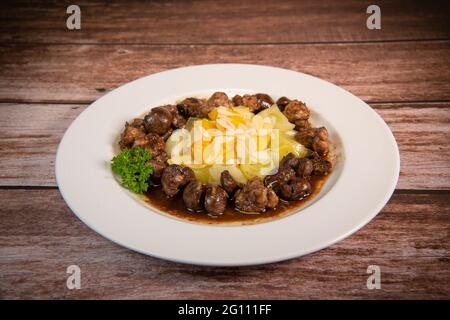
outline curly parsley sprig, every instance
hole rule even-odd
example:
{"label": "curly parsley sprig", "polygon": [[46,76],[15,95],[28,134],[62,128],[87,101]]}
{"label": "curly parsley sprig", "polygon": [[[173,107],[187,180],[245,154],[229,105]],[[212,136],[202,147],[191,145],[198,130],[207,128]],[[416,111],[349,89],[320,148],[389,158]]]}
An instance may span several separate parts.
{"label": "curly parsley sprig", "polygon": [[136,193],[142,193],[147,191],[148,187],[148,180],[153,171],[153,167],[147,162],[152,158],[148,150],[141,147],[122,150],[119,154],[112,159],[112,171],[121,177],[121,183],[123,187],[127,188]]}

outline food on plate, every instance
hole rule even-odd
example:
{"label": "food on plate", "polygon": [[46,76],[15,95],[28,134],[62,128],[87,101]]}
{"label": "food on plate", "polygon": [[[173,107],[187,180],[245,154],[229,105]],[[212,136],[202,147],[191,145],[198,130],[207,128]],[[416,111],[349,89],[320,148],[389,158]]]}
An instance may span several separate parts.
{"label": "food on plate", "polygon": [[276,215],[303,203],[319,191],[333,166],[330,160],[331,148],[327,128],[315,127],[310,121],[311,111],[303,101],[282,97],[275,101],[268,95],[263,93],[236,95],[231,98],[224,92],[216,92],[209,97],[188,97],[174,104],[154,107],[144,116],[125,123],[118,144],[121,152],[112,159],[112,169],[124,187],[136,193],[144,194],[147,201],[165,212],[193,220],[206,221],[245,221]]}

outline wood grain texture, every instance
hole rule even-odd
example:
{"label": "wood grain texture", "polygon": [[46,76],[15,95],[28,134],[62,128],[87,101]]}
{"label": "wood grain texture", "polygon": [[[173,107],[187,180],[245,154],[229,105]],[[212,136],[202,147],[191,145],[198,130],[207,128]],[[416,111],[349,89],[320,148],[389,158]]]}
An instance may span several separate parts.
{"label": "wood grain texture", "polygon": [[[314,299],[319,298],[450,299],[450,152],[448,146],[450,139],[450,1],[377,1],[382,13],[382,30],[366,29],[366,8],[372,1],[291,0],[145,1],[77,1],[82,11],[82,31],[67,31],[65,23],[68,1],[8,1],[0,1],[0,184],[0,299],[47,298],[103,299],[108,298],[185,299]],[[324,250],[304,257],[270,265],[236,268],[201,267],[172,263],[138,254],[114,244],[91,230],[74,216],[55,187],[54,164],[57,145],[69,124],[93,101],[112,89],[137,78],[160,71],[188,65],[229,62],[264,64],[305,72],[337,84],[370,103],[392,129],[400,148],[401,170],[397,191],[380,214],[366,226],[348,238]],[[82,272],[82,290],[66,290],[66,267],[72,264],[80,265]],[[382,290],[368,290],[366,269],[369,265],[379,265],[382,272]]]}
{"label": "wood grain texture", "polygon": [[[201,267],[172,263],[138,254],[116,245],[92,231],[75,217],[67,207],[56,189],[44,190],[0,190],[0,201],[3,205],[0,209],[0,240],[2,244],[0,248],[0,298],[194,298],[207,299],[284,298],[289,299],[320,298],[450,298],[450,259],[448,194],[395,194],[390,202],[374,220],[351,237],[315,254],[275,264],[250,267],[228,268]],[[80,265],[82,272],[82,290],[69,291],[65,287],[66,276],[65,269],[71,264]],[[379,265],[382,272],[382,290],[366,290],[367,265]]]}
{"label": "wood grain texture", "polygon": [[[0,186],[55,186],[54,165],[56,150],[62,136],[69,124],[85,109],[86,105],[11,104],[5,103],[0,105],[0,159]],[[400,179],[397,188],[402,189],[450,189],[450,151],[447,147],[450,136],[450,104],[433,103],[425,104],[403,104],[375,104],[374,108],[385,120],[393,131],[400,149],[401,163]]]}
{"label": "wood grain texture", "polygon": [[437,101],[450,101],[450,41],[439,42],[387,43],[383,44],[377,43],[345,45],[333,44],[307,45],[231,45],[227,46],[213,45],[160,46],[86,45],[41,45],[37,46],[19,45],[5,45],[0,48],[0,101],[37,102],[89,102],[103,95],[107,91],[137,78],[160,71],[183,66],[210,63],[232,62],[239,63],[252,63],[276,66],[304,72],[325,79],[341,86],[366,101],[419,101],[426,100]]}
{"label": "wood grain texture", "polygon": [[62,1],[48,1],[34,2],[32,6],[28,2],[10,1],[2,1],[0,8],[0,42],[43,43],[148,43],[277,43],[324,42],[436,39],[450,38],[450,21],[448,17],[450,6],[448,1],[386,1],[380,0],[375,3],[381,8],[382,20],[382,30],[369,30],[366,26],[366,8],[374,2],[366,0],[322,1],[271,0],[262,2],[257,0],[245,1],[231,0],[208,1],[77,1],[82,13],[81,31],[68,31],[65,24],[67,6],[72,2]]}

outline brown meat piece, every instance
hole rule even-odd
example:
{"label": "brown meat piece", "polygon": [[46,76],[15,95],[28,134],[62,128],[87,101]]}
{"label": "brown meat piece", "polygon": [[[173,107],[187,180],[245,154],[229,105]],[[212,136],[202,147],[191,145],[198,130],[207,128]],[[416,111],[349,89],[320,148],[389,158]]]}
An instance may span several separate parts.
{"label": "brown meat piece", "polygon": [[284,110],[287,105],[291,100],[289,98],[282,96],[284,97],[280,97],[276,102],[277,106],[279,107],[280,111],[284,111]]}
{"label": "brown meat piece", "polygon": [[254,113],[258,111],[260,108],[256,95],[251,95],[245,94],[242,98],[242,105],[248,108],[249,108],[250,111]]}
{"label": "brown meat piece", "polygon": [[220,179],[222,188],[231,196],[234,192],[239,186],[239,184],[237,183],[229,172],[230,171],[226,170],[222,172],[221,175]]}
{"label": "brown meat piece", "polygon": [[152,157],[153,158],[157,157],[159,155],[163,152],[165,152],[165,143],[163,139],[163,138],[156,134],[152,133],[151,133],[139,138],[134,141],[133,147],[142,147],[147,149]]}
{"label": "brown meat piece", "polygon": [[252,95],[246,94],[244,96],[236,95],[233,98],[233,104],[236,106],[244,106],[248,108],[252,112],[257,112],[260,108],[256,95]]}
{"label": "brown meat piece", "polygon": [[289,167],[295,170],[298,167],[300,159],[293,154],[294,153],[290,153],[283,157],[283,158],[280,162],[279,167],[281,168],[285,167]]}
{"label": "brown meat piece", "polygon": [[149,179],[150,184],[155,186],[160,185],[161,181],[162,174],[165,168],[168,166],[167,161],[169,157],[165,151],[162,151],[160,154],[148,161],[148,163],[152,165],[153,169],[153,172]]}
{"label": "brown meat piece", "polygon": [[196,179],[195,176],[195,175],[192,169],[188,167],[184,167],[183,169],[183,173],[185,177],[186,184]]}
{"label": "brown meat piece", "polygon": [[186,167],[182,167],[178,165],[170,165],[164,169],[161,179],[162,188],[164,192],[165,192],[167,196],[171,197],[178,193],[178,191],[192,181],[195,180],[195,176],[193,172],[190,168]]}
{"label": "brown meat piece", "polygon": [[248,107],[251,112],[256,113],[262,110],[263,109],[270,107],[274,103],[270,96],[266,94],[259,93],[254,95],[245,94],[244,96],[236,95],[233,98],[233,102],[235,106],[243,106]]}
{"label": "brown meat piece", "polygon": [[285,167],[279,167],[278,172],[272,175],[269,175],[265,177],[264,182],[264,186],[272,188],[277,194],[279,191],[281,186],[289,181],[293,178],[294,178],[296,173],[295,173],[294,169],[288,166],[283,166]]}
{"label": "brown meat piece", "polygon": [[311,159],[303,158],[299,160],[299,164],[296,172],[297,176],[302,177],[307,177],[311,176],[312,173],[314,168],[313,166],[313,162]]}
{"label": "brown meat piece", "polygon": [[232,99],[232,103],[233,101],[234,106],[242,106],[244,105],[243,98],[243,97],[237,94],[238,95],[235,95]]}
{"label": "brown meat piece", "polygon": [[295,130],[300,131],[304,129],[312,128],[311,127],[311,123],[307,120],[298,120],[296,121],[295,122]]}
{"label": "brown meat piece", "polygon": [[221,106],[232,106],[232,102],[231,102],[226,94],[222,92],[216,92],[206,101],[202,99],[193,98],[193,97],[185,99],[177,105],[177,107],[181,115],[187,118],[190,117],[203,118],[207,117],[210,112],[215,108]]}
{"label": "brown meat piece", "polygon": [[295,177],[297,168],[299,164],[300,160],[294,154],[290,153],[281,159],[278,170],[275,174],[266,176],[264,180],[265,187],[270,187],[277,193],[279,192],[281,185],[285,184],[293,178]]}
{"label": "brown meat piece", "polygon": [[308,149],[312,149],[312,146],[313,140],[316,135],[317,128],[309,128],[309,129],[305,129],[301,130],[295,135],[295,139]]}
{"label": "brown meat piece", "polygon": [[330,173],[332,169],[332,165],[330,161],[327,160],[320,156],[317,152],[313,151],[312,150],[308,156],[308,158],[312,160],[313,166],[313,170],[312,175],[326,175]]}
{"label": "brown meat piece", "polygon": [[202,210],[202,209],[204,194],[205,189],[203,184],[197,180],[193,180],[186,186],[183,192],[183,200],[188,210],[194,211],[198,211]]}
{"label": "brown meat piece", "polygon": [[139,118],[135,118],[130,124],[130,126],[137,128],[146,133],[147,133],[147,131],[145,127],[145,123],[143,119]]}
{"label": "brown meat piece", "polygon": [[151,176],[150,177],[150,184],[153,185],[159,185],[160,183],[161,177],[164,170],[167,166],[167,162],[163,162],[152,159],[153,160],[149,160],[149,164],[153,167],[153,172]]}
{"label": "brown meat piece", "polygon": [[328,160],[322,159],[318,160],[313,161],[313,174],[316,175],[326,175],[330,173],[332,168],[332,165]]}
{"label": "brown meat piece", "polygon": [[290,122],[295,123],[295,121],[300,120],[306,120],[308,119],[310,115],[310,111],[309,110],[304,103],[297,100],[293,100],[288,103],[284,109],[283,114],[287,117]]}
{"label": "brown meat piece", "polygon": [[271,106],[275,104],[275,103],[272,98],[268,95],[263,93],[257,93],[256,96],[259,108],[259,110],[270,108]]}
{"label": "brown meat piece", "polygon": [[172,126],[177,129],[180,128],[184,128],[186,124],[187,121],[185,117],[182,115],[180,113],[177,106],[175,105],[164,105],[166,106],[162,106],[166,109],[172,114]]}
{"label": "brown meat piece", "polygon": [[161,151],[158,155],[152,158],[153,159],[160,162],[167,162],[167,161],[169,158],[168,153],[167,155],[166,151]]}
{"label": "brown meat piece", "polygon": [[295,139],[306,147],[315,151],[322,156],[326,156],[329,151],[328,130],[324,127],[320,127],[318,128],[308,128],[300,130],[296,135]]}
{"label": "brown meat piece", "polygon": [[207,105],[205,100],[192,97],[188,98],[187,98],[180,102],[177,106],[178,111],[180,115],[186,118],[192,117],[196,117],[200,118],[202,117],[206,117],[209,112],[211,111]]}
{"label": "brown meat piece", "polygon": [[206,189],[205,198],[204,202],[205,208],[208,214],[217,216],[223,214],[226,208],[227,203],[228,195],[224,189],[219,186],[215,185],[208,185]]}
{"label": "brown meat piece", "polygon": [[126,123],[120,139],[119,141],[119,145],[121,149],[132,147],[136,140],[145,137],[145,131],[139,128],[133,126],[128,123]]}
{"label": "brown meat piece", "polygon": [[254,177],[245,184],[243,188],[237,191],[235,197],[235,205],[237,209],[243,212],[265,212],[268,202],[268,188],[264,186],[262,180],[258,177]]}
{"label": "brown meat piece", "polygon": [[280,189],[279,195],[284,199],[289,201],[302,199],[310,195],[311,191],[311,185],[306,178],[297,177],[290,180],[287,184],[283,184]]}
{"label": "brown meat piece", "polygon": [[170,128],[165,134],[161,136],[165,142],[166,141],[169,139],[173,132],[173,128]]}
{"label": "brown meat piece", "polygon": [[329,143],[328,138],[325,138],[325,139],[318,136],[315,136],[312,143],[312,149],[322,156],[326,156],[328,154],[329,150]]}
{"label": "brown meat piece", "polygon": [[277,206],[279,202],[279,199],[275,191],[270,188],[268,188],[267,195],[267,202],[266,206],[271,209],[275,209]]}
{"label": "brown meat piece", "polygon": [[215,92],[207,101],[208,110],[209,110],[206,114],[210,112],[213,109],[220,106],[228,107],[232,107],[233,105],[229,98],[228,97],[224,92]]}
{"label": "brown meat piece", "polygon": [[166,108],[162,107],[156,107],[151,110],[144,118],[144,123],[146,128],[148,132],[153,133],[160,135],[163,135],[169,131],[172,125],[173,117],[172,113]]}

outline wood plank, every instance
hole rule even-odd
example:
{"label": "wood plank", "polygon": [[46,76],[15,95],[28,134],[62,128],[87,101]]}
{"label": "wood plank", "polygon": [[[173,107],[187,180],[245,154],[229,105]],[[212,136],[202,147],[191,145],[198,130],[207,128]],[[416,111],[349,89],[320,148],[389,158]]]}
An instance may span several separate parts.
{"label": "wood plank", "polygon": [[450,141],[450,103],[443,104],[439,103],[419,104],[380,104],[372,105],[379,114],[387,123],[393,132],[400,150],[400,176],[397,188],[402,189],[450,189],[450,151],[448,147],[448,141]]}
{"label": "wood plank", "polygon": [[[0,105],[0,159],[0,185],[7,186],[55,186],[54,163],[57,146],[64,132],[71,122],[85,109],[85,105],[13,104],[5,103]],[[385,120],[393,131],[399,145],[401,158],[401,172],[397,189],[450,189],[450,151],[447,147],[447,143],[450,139],[450,130],[448,124],[450,120],[450,103],[418,103],[416,104],[379,104],[373,105],[375,109]]]}
{"label": "wood plank", "polygon": [[77,1],[81,9],[81,31],[68,31],[65,25],[67,3],[56,1],[34,2],[2,1],[0,8],[0,42],[45,43],[222,43],[254,43],[352,41],[407,40],[424,39],[441,39],[450,37],[449,2],[444,0],[420,2],[388,1],[379,0],[375,3],[381,7],[381,30],[369,30],[366,26],[366,8],[374,2],[366,0],[362,1],[317,1],[273,0],[261,2],[257,0],[244,1],[232,0],[206,1],[180,1],[113,1]]}
{"label": "wood plank", "polygon": [[[132,252],[116,245],[95,233],[77,219],[67,208],[57,189],[41,190],[25,190],[0,190],[0,220],[0,240],[2,244],[0,248],[0,294],[2,298],[175,298],[246,299],[276,298],[295,299],[320,298],[450,298],[450,259],[448,194],[395,194],[383,211],[369,224],[352,236],[324,250],[304,257],[270,265],[234,268],[219,268],[194,266],[171,263]],[[65,289],[66,267],[72,264],[80,265],[82,274],[82,290],[70,291]],[[369,265],[379,265],[382,273],[382,290],[367,290],[366,285],[367,275],[366,270]]]}
{"label": "wood plank", "polygon": [[328,44],[312,45],[232,45],[228,46],[208,45],[169,46],[91,45],[55,45],[49,46],[5,45],[0,48],[0,101],[65,102],[90,102],[112,89],[137,78],[160,71],[188,65],[225,62],[252,63],[282,67],[311,74],[332,82],[343,87],[366,101],[450,101],[450,41],[439,42],[390,43],[386,44],[375,43],[351,45]]}

